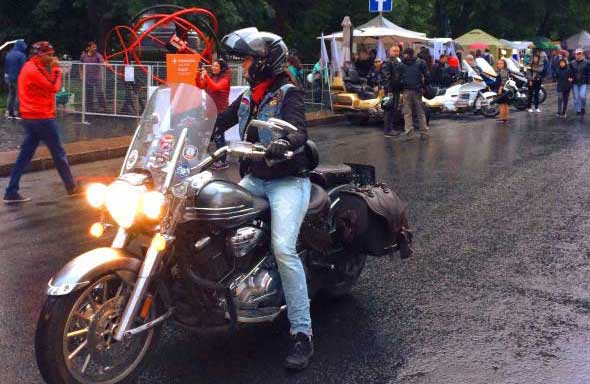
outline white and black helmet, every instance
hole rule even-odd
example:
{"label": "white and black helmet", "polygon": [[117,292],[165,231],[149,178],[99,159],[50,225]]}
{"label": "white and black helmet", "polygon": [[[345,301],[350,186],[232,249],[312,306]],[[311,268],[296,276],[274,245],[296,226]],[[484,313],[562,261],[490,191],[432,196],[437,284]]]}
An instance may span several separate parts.
{"label": "white and black helmet", "polygon": [[280,36],[267,32],[260,32],[255,26],[234,31],[223,37],[222,41],[228,54],[235,56],[242,57],[251,56],[255,60],[248,74],[251,82],[257,83],[270,77],[282,74],[284,71],[286,61],[288,54],[288,48]]}

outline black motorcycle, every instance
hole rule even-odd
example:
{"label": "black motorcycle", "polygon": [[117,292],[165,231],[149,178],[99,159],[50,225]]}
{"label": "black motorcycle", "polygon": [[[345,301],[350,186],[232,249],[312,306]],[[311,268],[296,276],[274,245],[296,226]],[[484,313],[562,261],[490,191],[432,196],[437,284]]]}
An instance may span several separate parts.
{"label": "black motorcycle", "polygon": [[[101,219],[90,227],[90,234],[98,239],[110,227],[117,230],[111,247],[94,249],[71,260],[49,281],[48,296],[38,321],[35,344],[37,363],[44,379],[49,383],[91,384],[128,382],[138,372],[141,363],[157,341],[160,325],[169,320],[196,331],[231,330],[248,324],[270,322],[278,318],[286,308],[276,263],[270,249],[270,215],[268,202],[251,194],[233,181],[213,176],[207,169],[225,154],[267,162],[264,145],[244,142],[234,143],[209,155],[207,151],[217,115],[213,101],[200,89],[184,84],[158,88],[150,99],[123,164],[119,177],[110,185],[92,184],[87,191],[87,202],[101,212]],[[397,220],[386,220],[372,212],[384,206],[379,202],[395,194],[384,186],[375,186],[374,169],[368,165],[317,166],[317,151],[310,141],[305,147],[310,163],[312,186],[310,204],[298,241],[298,251],[305,268],[311,298],[321,291],[332,297],[347,294],[361,275],[368,254],[383,255],[399,250],[403,257],[409,255],[410,234],[403,207],[398,203]],[[281,120],[271,119],[267,122],[251,121],[259,130],[259,137],[282,135],[297,128]]]}

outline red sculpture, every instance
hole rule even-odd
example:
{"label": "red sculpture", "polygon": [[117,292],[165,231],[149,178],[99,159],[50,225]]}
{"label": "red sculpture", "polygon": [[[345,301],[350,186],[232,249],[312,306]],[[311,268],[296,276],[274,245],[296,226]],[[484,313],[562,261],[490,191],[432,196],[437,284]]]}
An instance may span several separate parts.
{"label": "red sculpture", "polygon": [[[218,26],[217,18],[208,10],[201,8],[188,8],[172,5],[157,5],[143,10],[132,19],[131,26],[120,25],[115,27],[105,36],[104,51],[104,58],[106,63],[120,60],[124,64],[136,64],[148,75],[148,67],[142,64],[142,57],[148,53],[158,60],[162,60],[162,53],[177,53],[198,54],[206,65],[211,63]],[[166,84],[166,80],[153,73],[152,78],[162,84]],[[111,64],[110,68],[120,76],[124,76],[124,68],[118,71]]]}

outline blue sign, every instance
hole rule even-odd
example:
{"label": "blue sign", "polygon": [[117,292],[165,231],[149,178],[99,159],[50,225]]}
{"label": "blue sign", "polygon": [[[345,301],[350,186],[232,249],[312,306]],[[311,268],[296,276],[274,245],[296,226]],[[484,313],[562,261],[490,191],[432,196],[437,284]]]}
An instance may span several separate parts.
{"label": "blue sign", "polygon": [[373,13],[378,12],[391,12],[392,10],[392,6],[393,0],[369,0],[369,12]]}

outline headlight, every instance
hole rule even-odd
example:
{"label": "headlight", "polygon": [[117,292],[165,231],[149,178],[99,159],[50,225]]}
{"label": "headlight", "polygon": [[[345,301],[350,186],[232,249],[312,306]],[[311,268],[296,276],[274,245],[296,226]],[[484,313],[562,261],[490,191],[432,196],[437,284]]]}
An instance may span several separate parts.
{"label": "headlight", "polygon": [[86,192],[86,197],[88,202],[92,207],[96,208],[100,208],[105,202],[107,187],[106,185],[98,183],[93,183],[88,186]]}
{"label": "headlight", "polygon": [[136,215],[139,210],[142,194],[145,190],[145,187],[134,187],[125,182],[120,181],[116,181],[107,188],[106,195],[106,206],[111,216],[121,227],[128,228],[132,226]]}
{"label": "headlight", "polygon": [[143,194],[142,199],[142,211],[144,215],[153,220],[159,219],[162,213],[165,202],[165,198],[163,194],[159,192],[155,191],[151,191]]}

